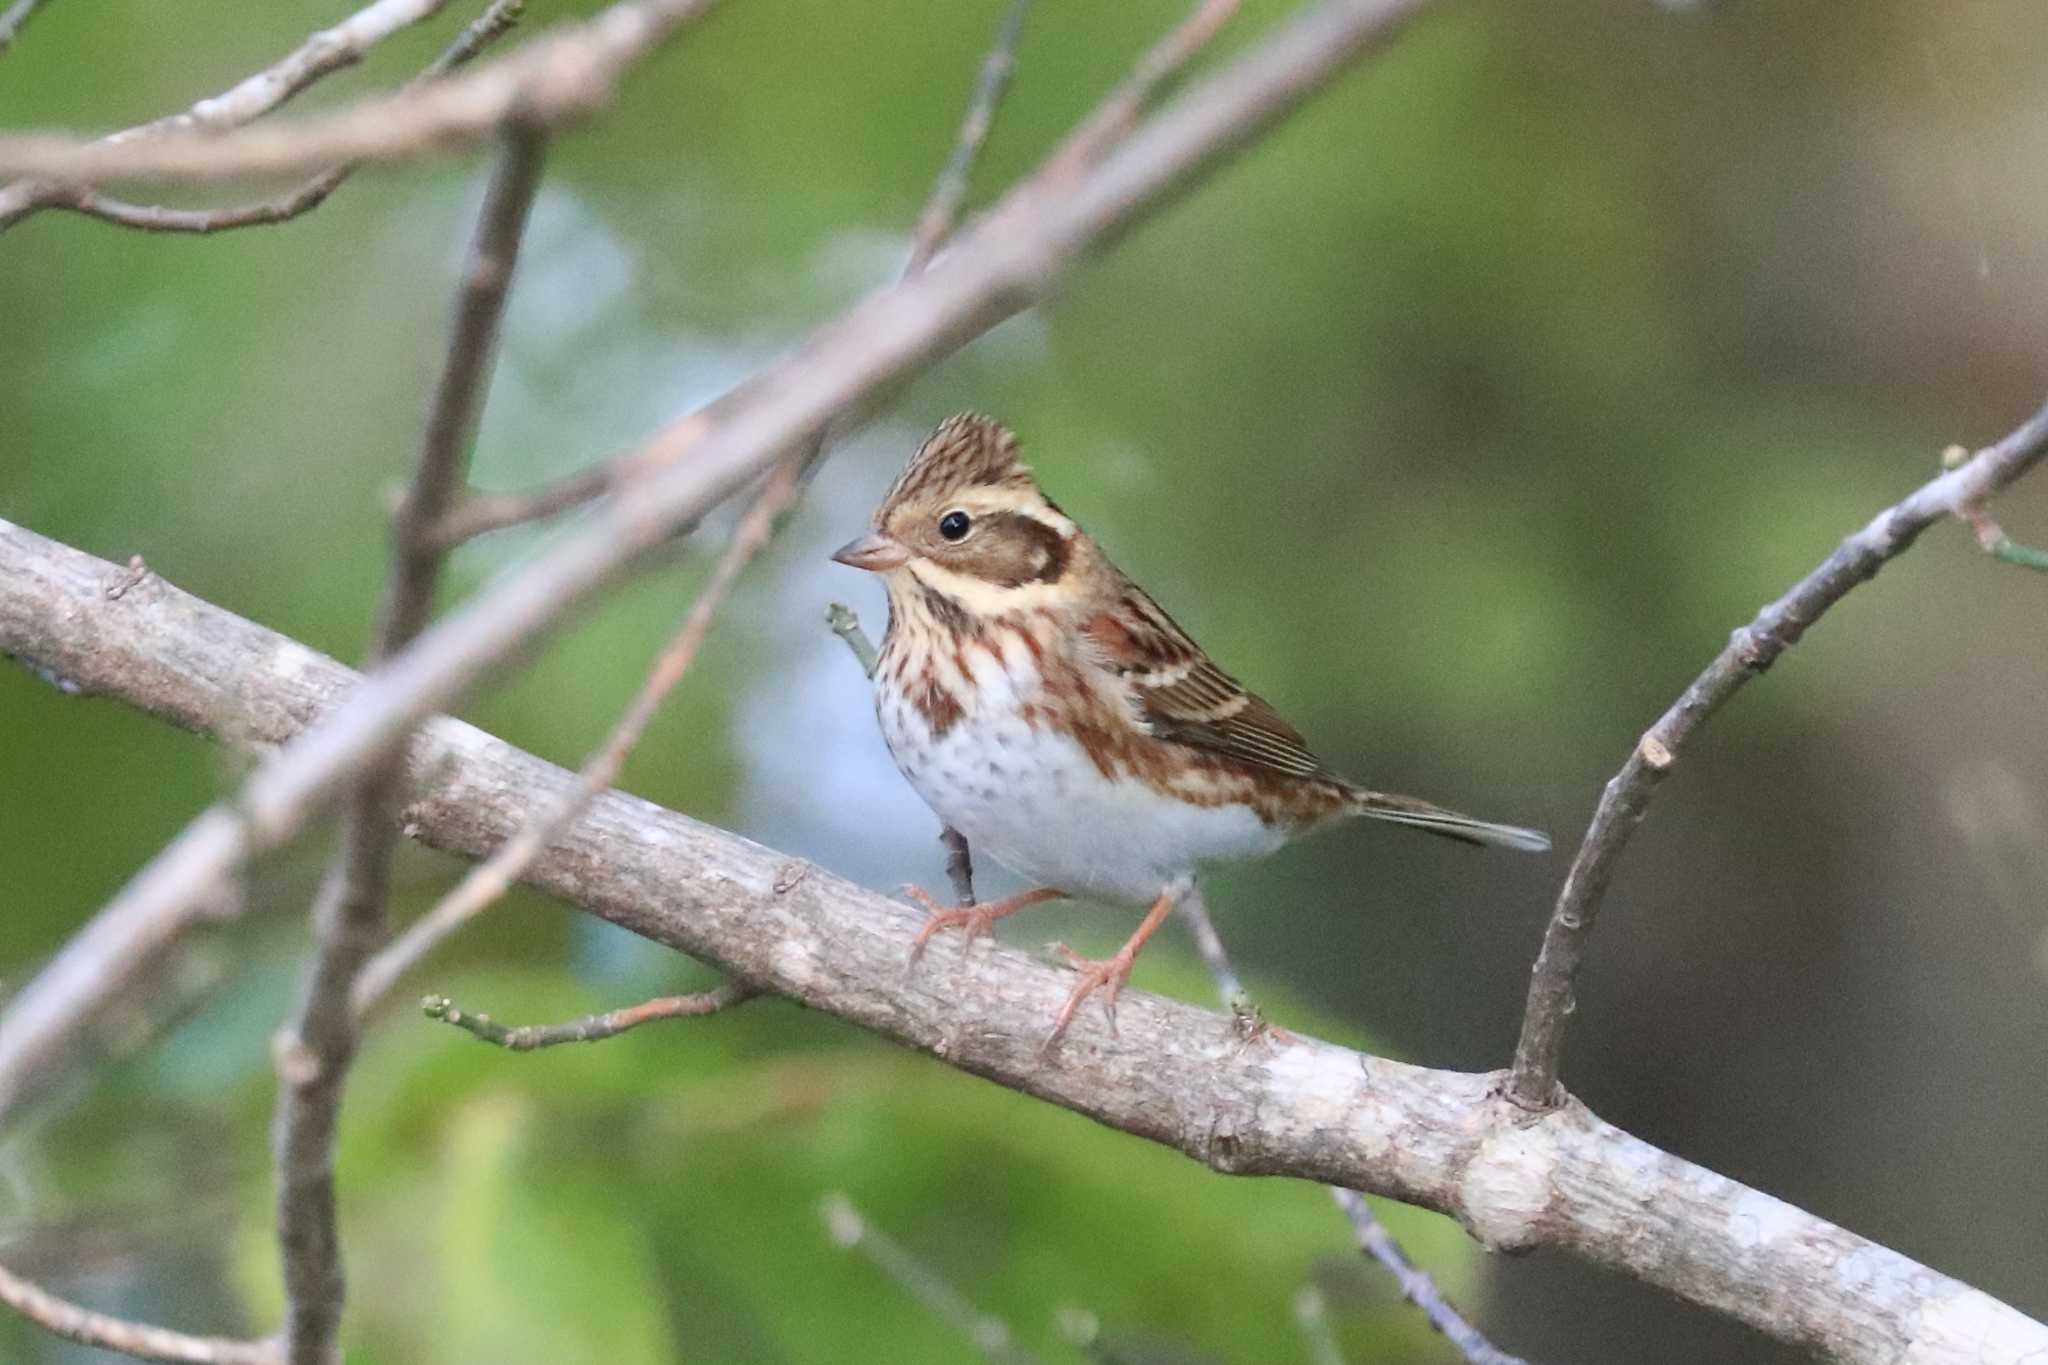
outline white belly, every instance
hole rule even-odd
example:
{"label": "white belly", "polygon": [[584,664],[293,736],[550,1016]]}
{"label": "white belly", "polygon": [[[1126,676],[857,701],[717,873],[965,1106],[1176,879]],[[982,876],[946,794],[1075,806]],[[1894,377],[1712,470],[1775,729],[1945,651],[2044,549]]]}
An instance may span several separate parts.
{"label": "white belly", "polygon": [[944,734],[935,738],[924,716],[898,696],[878,695],[882,731],[901,772],[941,819],[966,836],[975,855],[989,857],[1038,885],[1055,887],[1072,895],[1128,903],[1150,903],[1173,878],[1192,873],[1201,863],[1263,855],[1277,849],[1287,838],[1243,806],[1199,807],[1158,793],[1134,779],[1106,780],[1074,738],[1025,721],[1021,708],[1038,695],[1038,673],[1022,650],[1009,650],[1000,662],[986,647],[969,650],[973,703]]}

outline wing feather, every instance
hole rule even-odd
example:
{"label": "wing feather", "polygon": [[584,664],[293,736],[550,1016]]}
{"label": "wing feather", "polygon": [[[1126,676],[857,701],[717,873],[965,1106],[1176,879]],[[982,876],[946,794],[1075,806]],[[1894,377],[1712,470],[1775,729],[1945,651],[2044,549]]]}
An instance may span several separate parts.
{"label": "wing feather", "polygon": [[1116,605],[1091,620],[1083,630],[1097,656],[1131,688],[1142,716],[1157,737],[1222,754],[1247,764],[1295,777],[1329,776],[1302,738],[1266,701],[1249,691],[1213,662],[1183,629],[1140,588],[1127,582]]}

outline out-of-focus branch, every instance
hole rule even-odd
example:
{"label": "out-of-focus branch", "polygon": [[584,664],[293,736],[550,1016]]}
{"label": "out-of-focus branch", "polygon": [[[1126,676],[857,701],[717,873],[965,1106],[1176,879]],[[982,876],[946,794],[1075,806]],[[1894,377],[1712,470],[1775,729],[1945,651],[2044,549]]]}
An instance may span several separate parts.
{"label": "out-of-focus branch", "polygon": [[[260,118],[329,74],[360,61],[368,50],[394,33],[434,15],[448,0],[375,0],[335,26],[315,33],[283,58],[218,95],[199,101],[188,110],[108,135],[95,145],[109,149],[157,137],[216,133]],[[63,186],[25,180],[0,187],[0,230],[40,208],[59,204],[78,208],[90,195],[67,195]]]}
{"label": "out-of-focus branch", "polygon": [[1074,177],[1101,159],[1108,149],[1129,133],[1143,113],[1236,13],[1241,0],[1199,0],[1187,18],[1142,57],[1130,76],[1064,140],[1035,175],[1052,184]]}
{"label": "out-of-focus branch", "polygon": [[777,468],[735,529],[731,541],[626,711],[579,772],[577,787],[556,807],[539,813],[365,966],[354,987],[354,1010],[360,1018],[401,978],[439,944],[501,897],[518,881],[531,862],[599,793],[611,786],[664,700],[691,667],[718,613],[743,571],[768,540],[778,518],[798,491],[797,470],[787,463]]}
{"label": "out-of-focus branch", "polygon": [[[2020,1365],[2048,1354],[2048,1328],[1958,1282],[1776,1199],[1666,1153],[1607,1125],[1574,1101],[1534,1114],[1501,1095],[1505,1073],[1467,1074],[1413,1067],[1302,1037],[1247,1047],[1231,1019],[1136,991],[1121,1000],[1119,1037],[1084,1020],[1050,1058],[1040,1058],[1043,1018],[1071,992],[1068,972],[995,943],[945,973],[904,974],[904,958],[922,915],[804,862],[618,792],[606,792],[528,868],[528,884],[761,988],[854,1023],[969,1072],[1182,1152],[1222,1173],[1297,1176],[1444,1211],[1496,1250],[1553,1246],[1655,1285],[1831,1359],[1892,1365]],[[0,521],[0,649],[83,693],[115,697],[183,725],[260,751],[318,727],[372,683],[328,658],[153,578],[116,600],[104,593],[122,569]],[[437,717],[422,727],[407,751],[406,830],[426,844],[469,859],[483,856],[575,784],[575,776],[456,720]],[[16,1081],[0,1066],[0,1091]]]}
{"label": "out-of-focus branch", "polygon": [[552,1025],[506,1027],[487,1014],[464,1011],[445,996],[429,995],[420,1004],[425,1015],[459,1028],[481,1040],[513,1051],[529,1051],[567,1043],[602,1041],[649,1022],[706,1016],[754,998],[759,993],[746,986],[728,984],[706,992],[654,998],[635,1005]]}
{"label": "out-of-focus branch", "polygon": [[[1417,1268],[1358,1192],[1333,1184],[1328,1190],[1352,1226],[1362,1252],[1380,1265],[1395,1281],[1401,1292],[1471,1365],[1527,1365],[1523,1361],[1496,1348],[1450,1303],[1428,1273]],[[1178,907],[1212,976],[1223,1010],[1241,1019],[1249,1008],[1240,978],[1208,911],[1198,886],[1183,898]],[[1245,1039],[1245,1046],[1284,1047],[1293,1044],[1293,1035],[1260,1028],[1254,1011],[1254,1029]]]}
{"label": "out-of-focus branch", "polygon": [[155,1326],[109,1316],[74,1304],[7,1270],[0,1267],[0,1301],[54,1335],[79,1344],[150,1361],[180,1362],[184,1365],[282,1365],[284,1357],[280,1341],[252,1341],[194,1336]]}
{"label": "out-of-focus branch", "polygon": [[[355,172],[355,164],[343,164],[315,174],[288,191],[265,200],[218,208],[191,209],[130,202],[82,185],[47,185],[32,203],[11,217],[0,209],[0,231],[35,208],[70,210],[115,225],[143,231],[203,235],[222,231],[288,222],[318,207]],[[435,80],[465,63],[514,27],[523,13],[525,0],[494,0],[416,79]],[[9,191],[0,188],[0,202],[4,202]]]}
{"label": "out-of-focus branch", "polygon": [[843,1193],[834,1192],[824,1199],[819,1210],[828,1235],[836,1246],[857,1252],[934,1317],[964,1336],[985,1361],[1029,1365],[1037,1358],[1015,1344],[1015,1334],[1004,1320],[978,1310],[944,1275],[866,1219]]}
{"label": "out-of-focus branch", "polygon": [[904,276],[919,274],[952,230],[968,190],[974,165],[993,125],[994,117],[1014,70],[1016,49],[1033,0],[1013,0],[994,41],[981,66],[967,112],[959,126],[952,149],[916,221]]}
{"label": "out-of-focus branch", "polygon": [[0,56],[4,54],[11,46],[30,17],[40,4],[42,0],[16,0],[4,10],[0,12]]}
{"label": "out-of-focus branch", "polygon": [[[265,121],[217,132],[190,127],[115,140],[90,140],[44,132],[0,134],[0,173],[74,184],[138,177],[187,181],[214,181],[254,175],[316,172],[340,164],[394,160],[485,143],[511,118],[551,129],[588,113],[608,100],[618,79],[679,26],[709,9],[710,0],[621,0],[585,23],[562,28],[463,74],[368,98],[335,111],[295,121]],[[379,0],[376,8],[402,0]]]}
{"label": "out-of-focus branch", "polygon": [[1560,892],[1534,966],[1508,1092],[1517,1104],[1536,1109],[1564,1101],[1559,1084],[1562,1046],[1573,1006],[1573,986],[1603,897],[1626,842],[1643,819],[1654,791],[1671,770],[1685,741],[1725,701],[1793,645],[1836,602],[1913,544],[1924,530],[1940,520],[1963,517],[2048,456],[2048,404],[2002,439],[1921,487],[1842,542],[1824,562],[1732,634],[1728,644],[1636,744],[1622,769],[1608,782]]}
{"label": "out-of-focus branch", "polygon": [[[1031,302],[1083,253],[1296,107],[1371,43],[1385,39],[1427,0],[1322,0],[1149,120],[1077,183],[1056,191],[1027,185],[961,237],[943,270],[927,271],[872,296],[710,408],[653,433],[637,456],[659,469],[593,510],[586,524],[425,631],[412,647],[364,680],[343,707],[259,764],[234,797],[203,814],[149,863],[0,1013],[0,1112],[13,1098],[6,1078],[28,1074],[57,1054],[121,979],[183,932],[197,899],[248,856],[289,839],[424,717],[460,696],[506,655],[536,640],[566,613],[831,423]],[[446,90],[481,71],[430,87]],[[492,67],[531,53],[535,43]]]}
{"label": "out-of-focus branch", "polygon": [[[401,777],[401,764],[387,759],[362,770],[346,800],[338,849],[313,907],[314,945],[297,1007],[277,1040],[278,1097],[275,1122],[277,1224],[287,1302],[286,1353],[290,1365],[324,1365],[339,1358],[336,1338],[345,1296],[332,1164],[342,1087],[358,1041],[350,994],[359,972],[382,940],[392,851],[398,837],[392,816]],[[411,483],[394,516],[392,567],[371,639],[370,662],[380,663],[413,641],[429,619],[446,554],[426,536],[458,494],[494,355],[503,308],[543,164],[544,138],[535,129],[511,124],[486,195],[458,296],[447,357],[429,408]]]}
{"label": "out-of-focus branch", "polygon": [[[356,984],[355,1009],[360,1016],[405,972],[436,945],[506,893],[535,856],[600,791],[612,785],[662,703],[690,667],[740,575],[771,538],[778,520],[802,492],[804,472],[822,455],[826,436],[773,469],[736,527],[728,547],[634,699],[597,752],[583,765],[577,792],[555,811],[527,826],[370,963]],[[991,67],[1006,72],[1028,0],[1019,0],[997,40],[951,156],[919,217],[905,278],[917,274],[952,228],[957,201],[992,120],[1005,81],[989,77]],[[423,538],[435,538],[448,519],[443,515],[421,529]]]}

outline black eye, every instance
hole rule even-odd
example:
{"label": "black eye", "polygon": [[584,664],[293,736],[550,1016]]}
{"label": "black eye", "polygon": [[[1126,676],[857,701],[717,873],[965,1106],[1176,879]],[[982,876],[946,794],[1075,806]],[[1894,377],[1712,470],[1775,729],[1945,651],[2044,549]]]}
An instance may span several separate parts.
{"label": "black eye", "polygon": [[939,533],[949,542],[957,542],[967,535],[971,527],[971,520],[968,514],[963,511],[956,510],[948,513],[941,518],[938,524]]}

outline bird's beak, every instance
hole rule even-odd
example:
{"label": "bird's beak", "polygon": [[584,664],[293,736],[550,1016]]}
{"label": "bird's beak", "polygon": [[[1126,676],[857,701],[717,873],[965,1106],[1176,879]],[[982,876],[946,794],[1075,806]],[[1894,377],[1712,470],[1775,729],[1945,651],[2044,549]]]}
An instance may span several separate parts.
{"label": "bird's beak", "polygon": [[910,551],[898,541],[879,531],[873,531],[849,542],[837,550],[830,558],[848,566],[873,572],[883,572],[901,567],[911,558]]}

